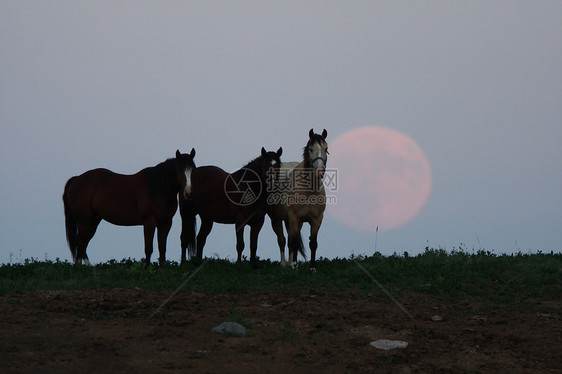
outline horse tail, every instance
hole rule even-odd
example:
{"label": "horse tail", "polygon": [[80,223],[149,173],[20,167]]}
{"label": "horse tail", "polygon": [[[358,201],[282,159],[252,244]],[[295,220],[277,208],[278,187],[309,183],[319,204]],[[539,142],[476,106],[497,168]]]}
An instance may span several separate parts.
{"label": "horse tail", "polygon": [[78,241],[77,236],[77,223],[70,210],[67,193],[69,187],[71,183],[75,177],[71,177],[67,182],[64,189],[63,198],[66,232],[66,236],[67,242],[69,247],[74,261],[76,260],[77,252],[77,245]]}
{"label": "horse tail", "polygon": [[182,259],[186,249],[190,258],[196,255],[196,216],[195,207],[192,200],[186,200],[180,193],[179,202],[179,206],[180,214],[182,222],[182,231],[180,237],[182,253]]}
{"label": "horse tail", "polygon": [[294,241],[297,250],[302,256],[306,261],[307,257],[304,249],[304,245],[301,232],[299,231],[297,240]]}

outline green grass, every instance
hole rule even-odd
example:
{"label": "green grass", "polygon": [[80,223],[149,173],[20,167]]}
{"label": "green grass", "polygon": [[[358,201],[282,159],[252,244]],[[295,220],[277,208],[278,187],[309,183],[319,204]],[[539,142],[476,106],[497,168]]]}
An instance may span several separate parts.
{"label": "green grass", "polygon": [[[486,296],[502,302],[515,302],[523,298],[539,297],[549,299],[562,298],[562,253],[547,253],[500,255],[483,251],[468,253],[461,250],[449,252],[426,248],[424,253],[414,256],[407,254],[386,256],[376,253],[372,255],[329,260],[320,258],[317,262],[317,272],[312,272],[307,264],[303,263],[294,269],[281,268],[279,262],[261,261],[257,270],[252,270],[247,261],[239,265],[226,260],[208,259],[201,270],[183,286],[182,291],[216,292],[266,292],[300,290],[321,292],[346,291],[352,290],[371,293],[382,293],[380,289],[358,265],[359,264],[390,292],[397,294],[406,291],[453,295],[462,294]],[[190,262],[182,265],[172,262],[145,268],[143,261],[127,260],[111,261],[93,266],[75,265],[68,262],[26,260],[20,264],[7,264],[0,266],[0,295],[16,291],[32,291],[48,289],[79,289],[134,288],[157,290],[176,290],[201,264]]]}

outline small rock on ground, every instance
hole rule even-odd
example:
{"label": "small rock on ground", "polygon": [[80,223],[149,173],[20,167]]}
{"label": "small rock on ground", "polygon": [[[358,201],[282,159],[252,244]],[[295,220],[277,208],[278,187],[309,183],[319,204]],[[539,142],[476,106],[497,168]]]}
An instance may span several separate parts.
{"label": "small rock on ground", "polygon": [[387,350],[398,349],[402,349],[408,347],[408,343],[404,341],[397,341],[391,340],[382,339],[371,342],[370,345],[378,349]]}
{"label": "small rock on ground", "polygon": [[211,329],[212,332],[226,334],[224,335],[242,336],[246,336],[247,332],[246,328],[242,325],[238,323],[234,322],[224,322],[219,325]]}

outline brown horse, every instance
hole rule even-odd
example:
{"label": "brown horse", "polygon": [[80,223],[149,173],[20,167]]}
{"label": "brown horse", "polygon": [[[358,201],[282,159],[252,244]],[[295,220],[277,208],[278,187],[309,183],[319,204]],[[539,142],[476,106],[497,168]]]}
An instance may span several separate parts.
{"label": "brown horse", "polygon": [[309,139],[303,150],[303,162],[292,162],[282,163],[276,182],[275,192],[270,194],[268,200],[268,214],[271,220],[272,227],[277,236],[282,266],[286,266],[284,251],[286,242],[283,231],[283,222],[288,233],[289,259],[289,265],[293,266],[297,260],[297,251],[304,255],[304,250],[300,232],[304,222],[308,222],[310,226],[309,246],[311,251],[310,268],[316,268],[317,235],[322,223],[326,200],[323,179],[327,162],[328,146],[326,141],[327,131],[323,130],[322,135],[315,134],[312,128],[309,132]]}
{"label": "brown horse", "polygon": [[251,227],[250,238],[250,259],[253,268],[257,267],[257,246],[258,236],[264,221],[266,212],[268,185],[274,182],[272,180],[281,163],[282,147],[276,152],[268,152],[262,147],[261,156],[250,162],[242,168],[230,174],[215,166],[205,166],[196,168],[191,174],[192,194],[190,199],[180,199],[180,213],[182,217],[183,232],[181,236],[182,242],[182,259],[185,259],[185,249],[188,243],[193,242],[195,215],[200,215],[201,225],[196,239],[197,251],[197,258],[201,260],[206,239],[210,232],[214,222],[225,224],[235,224],[237,260],[240,264],[244,245],[244,228],[247,224]]}
{"label": "brown horse", "polygon": [[179,192],[187,197],[191,192],[191,172],[196,168],[193,161],[196,150],[192,149],[190,154],[182,154],[177,150],[175,157],[167,160],[153,167],[146,168],[133,175],[118,174],[106,169],[94,169],[69,179],[65,187],[63,197],[65,215],[67,240],[75,263],[85,262],[89,264],[86,248],[102,219],[116,225],[129,226],[144,225],[145,255],[146,266],[150,265],[150,258],[153,251],[153,239],[156,228],[160,263],[165,261],[166,244],[167,236],[172,224],[172,219],[177,209],[177,196]]}

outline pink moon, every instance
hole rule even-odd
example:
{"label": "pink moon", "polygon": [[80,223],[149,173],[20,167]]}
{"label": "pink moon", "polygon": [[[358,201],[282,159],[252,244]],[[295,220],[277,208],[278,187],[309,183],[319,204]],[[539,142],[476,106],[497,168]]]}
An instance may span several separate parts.
{"label": "pink moon", "polygon": [[363,127],[346,132],[329,143],[330,156],[327,168],[336,170],[337,182],[333,190],[327,189],[326,193],[336,196],[336,202],[327,207],[327,213],[343,224],[358,230],[372,232],[376,230],[385,231],[400,227],[411,220],[421,211],[429,196],[432,183],[431,168],[423,152],[413,139],[399,132],[383,127]]}

